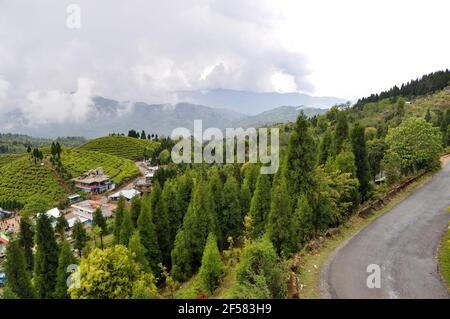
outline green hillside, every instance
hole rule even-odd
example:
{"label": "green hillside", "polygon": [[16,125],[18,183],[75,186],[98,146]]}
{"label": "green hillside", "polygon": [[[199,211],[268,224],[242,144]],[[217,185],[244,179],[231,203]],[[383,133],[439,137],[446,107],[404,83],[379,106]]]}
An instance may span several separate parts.
{"label": "green hillside", "polygon": [[144,153],[144,149],[156,149],[158,145],[157,142],[122,136],[108,136],[95,139],[79,147],[78,149],[101,152],[102,153],[113,155],[124,158],[132,160],[136,160],[142,158]]}
{"label": "green hillside", "polygon": [[0,167],[1,167],[23,156],[23,154],[0,154]]}
{"label": "green hillside", "polygon": [[59,200],[65,197],[66,193],[55,176],[53,170],[47,166],[42,164],[34,164],[26,155],[20,157],[9,163],[1,166],[0,175],[0,202],[14,199],[25,205],[32,198],[39,197],[40,200],[50,206]]}
{"label": "green hillside", "polygon": [[75,177],[86,171],[99,167],[103,167],[105,174],[109,176],[115,183],[119,184],[137,175],[139,171],[133,161],[112,155],[84,149],[85,148],[76,148],[74,149],[64,149],[61,156],[63,164],[66,169],[71,175]]}

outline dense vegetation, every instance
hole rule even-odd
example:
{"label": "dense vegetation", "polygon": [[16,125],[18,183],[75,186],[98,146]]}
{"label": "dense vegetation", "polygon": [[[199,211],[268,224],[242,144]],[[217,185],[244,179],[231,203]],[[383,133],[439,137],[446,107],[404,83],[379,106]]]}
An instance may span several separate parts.
{"label": "dense vegetation", "polygon": [[[138,174],[138,170],[133,161],[121,157],[84,149],[84,147],[72,149],[64,149],[61,155],[62,162],[66,170],[74,177],[79,175],[84,172],[97,167],[103,167],[105,174],[109,176],[115,183],[119,184],[126,180],[128,180]],[[128,148],[122,147],[126,150]]]}
{"label": "dense vegetation", "polygon": [[[61,240],[58,246],[49,220],[41,215],[34,228],[37,252],[30,255],[30,230],[25,227],[19,237],[26,238],[9,256],[22,266],[17,270],[27,274],[22,281],[10,269],[12,281],[7,284],[8,291],[17,296],[35,295],[44,298],[59,296],[75,298],[153,298],[161,296],[261,298],[286,298],[287,292],[288,260],[332,227],[338,227],[350,219],[360,207],[378,198],[406,177],[437,169],[439,157],[449,145],[450,110],[448,93],[438,92],[429,96],[418,98],[410,104],[402,97],[383,99],[352,108],[348,105],[331,108],[326,114],[308,118],[301,113],[295,122],[280,126],[280,168],[274,176],[260,174],[260,164],[203,164],[170,166],[161,170],[159,177],[154,179],[152,192],[127,203],[120,197],[114,218],[106,222],[97,215],[91,235],[101,237],[101,247],[88,247],[83,227],[77,226],[73,233],[74,245],[81,268],[81,285],[65,291],[57,288],[65,277],[57,273],[68,261],[67,248]],[[138,159],[154,142],[135,137],[109,136],[72,150],[64,149],[61,155],[63,166],[69,171],[77,172],[98,163],[109,154],[108,162],[120,163],[116,157]],[[22,160],[34,169],[50,169],[25,157],[2,166],[2,172],[10,165]],[[430,99],[443,101],[427,104],[426,109],[418,109],[417,104]],[[111,231],[112,245],[103,245],[103,235]]]}
{"label": "dense vegetation", "polygon": [[133,160],[143,159],[145,150],[150,151],[156,149],[158,146],[158,142],[135,138],[115,135],[116,136],[110,136],[98,138],[88,142],[80,147],[80,149],[85,150],[94,151],[98,152],[117,156],[123,158]]}
{"label": "dense vegetation", "polygon": [[[28,147],[40,147],[52,144],[52,139],[30,137],[30,136],[18,134],[13,134],[9,133],[3,134],[0,133],[0,154],[5,153],[25,153]],[[56,142],[58,142],[62,145],[69,147],[73,147],[78,146],[86,142],[86,139],[82,137],[61,137],[56,139]]]}

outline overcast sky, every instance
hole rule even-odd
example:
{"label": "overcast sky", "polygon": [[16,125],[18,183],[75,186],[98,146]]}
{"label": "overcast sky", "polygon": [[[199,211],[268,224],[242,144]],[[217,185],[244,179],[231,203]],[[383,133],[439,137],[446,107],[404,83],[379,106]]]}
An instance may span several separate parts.
{"label": "overcast sky", "polygon": [[[312,1],[286,0],[215,0],[211,1],[189,0],[127,0],[83,0],[75,1],[53,0],[28,1],[22,0],[0,0],[0,117],[9,112],[21,111],[31,120],[43,123],[83,117],[87,112],[91,95],[100,95],[121,100],[144,100],[150,102],[177,102],[175,91],[223,88],[243,90],[288,92],[294,91],[353,99],[378,91],[433,71],[450,67],[449,15],[450,0],[405,1],[318,0]],[[81,28],[72,30],[67,27],[67,8],[72,2],[80,6]]]}

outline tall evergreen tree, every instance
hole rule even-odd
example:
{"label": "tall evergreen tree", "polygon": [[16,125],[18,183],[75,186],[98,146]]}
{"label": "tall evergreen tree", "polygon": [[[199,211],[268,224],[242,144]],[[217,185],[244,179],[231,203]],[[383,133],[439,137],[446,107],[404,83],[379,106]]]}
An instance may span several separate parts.
{"label": "tall evergreen tree", "polygon": [[125,210],[122,223],[121,225],[120,234],[120,244],[125,245],[123,246],[128,246],[129,242],[134,230],[131,217],[131,213],[127,210]]}
{"label": "tall evergreen tree", "polygon": [[344,144],[348,139],[349,133],[349,129],[347,119],[345,112],[341,111],[337,113],[337,115],[334,138],[334,155],[338,154],[343,150]]}
{"label": "tall evergreen tree", "polygon": [[310,238],[314,233],[314,213],[312,207],[309,205],[308,200],[305,194],[301,194],[298,198],[296,208],[293,214],[290,227],[291,233],[291,238],[293,243],[294,249],[300,248],[300,245]]}
{"label": "tall evergreen tree", "polygon": [[324,165],[326,163],[329,156],[331,152],[332,142],[332,136],[330,130],[327,130],[324,134],[321,140],[319,148],[319,163],[320,165]]}
{"label": "tall evergreen tree", "polygon": [[135,254],[135,259],[141,266],[144,271],[147,272],[151,271],[149,264],[149,262],[146,255],[147,251],[147,250],[144,246],[141,241],[141,237],[139,231],[140,230],[134,230],[133,234],[129,240],[128,249]]}
{"label": "tall evergreen tree", "polygon": [[211,191],[213,199],[213,213],[215,217],[218,221],[217,237],[219,241],[219,246],[223,248],[223,241],[222,230],[220,224],[224,203],[223,185],[218,169],[214,168],[211,171],[209,175],[209,184]]}
{"label": "tall evergreen tree", "polygon": [[25,216],[21,218],[20,226],[19,241],[20,245],[23,249],[27,265],[27,270],[32,271],[33,269],[33,257],[34,237],[34,233],[32,225],[30,219]]}
{"label": "tall evergreen tree", "polygon": [[141,212],[138,219],[138,228],[140,235],[142,244],[145,248],[147,250],[145,255],[148,261],[150,268],[155,276],[158,277],[159,273],[159,266],[158,266],[161,261],[161,253],[159,247],[154,223],[153,222],[150,210],[150,199],[148,194],[146,194],[142,197],[141,208]]}
{"label": "tall evergreen tree", "polygon": [[78,250],[79,257],[81,258],[82,252],[83,249],[86,244],[88,237],[85,229],[83,224],[82,224],[80,220],[77,220],[74,225],[72,229],[72,236],[74,240],[74,248]]}
{"label": "tall evergreen tree", "polygon": [[174,244],[174,247],[171,253],[172,261],[172,275],[174,279],[180,282],[187,280],[193,273],[192,264],[192,255],[189,248],[186,237],[186,233],[184,229],[180,228],[177,233]]}
{"label": "tall evergreen tree", "polygon": [[29,299],[34,298],[34,292],[33,288],[31,284],[31,279],[29,271],[27,269],[27,265],[25,255],[23,250],[21,246],[18,241],[13,241],[8,245],[6,255],[5,271],[7,280],[6,286],[19,298],[24,299]]}
{"label": "tall evergreen tree", "polygon": [[223,273],[223,267],[219,251],[217,244],[217,240],[216,236],[212,233],[210,233],[207,238],[207,241],[204,250],[201,266],[199,272],[199,276],[201,284],[206,291],[211,295],[218,286]]}
{"label": "tall evergreen tree", "polygon": [[223,192],[223,207],[221,216],[219,218],[219,225],[222,231],[221,232],[223,237],[221,242],[227,242],[228,237],[232,237],[235,241],[242,233],[243,229],[243,217],[241,204],[240,199],[240,192],[238,183],[236,179],[233,175],[229,175],[224,185]]}
{"label": "tall evergreen tree", "polygon": [[69,297],[67,290],[68,288],[67,283],[67,279],[70,274],[68,270],[69,265],[75,264],[76,260],[73,254],[69,243],[64,240],[60,246],[60,252],[58,260],[57,277],[54,297],[58,299],[68,299]]}
{"label": "tall evergreen tree", "polygon": [[57,218],[57,220],[55,228],[55,232],[63,239],[65,238],[65,233],[69,228],[68,222],[63,214],[59,214],[61,215]]}
{"label": "tall evergreen tree", "polygon": [[117,208],[114,214],[114,221],[113,240],[113,244],[115,245],[120,244],[120,237],[121,227],[126,208],[125,205],[125,198],[121,195],[118,200]]}
{"label": "tall evergreen tree", "polygon": [[59,253],[52,226],[50,221],[46,214],[42,213],[37,217],[36,230],[36,244],[37,246],[34,265],[35,285],[37,296],[42,299],[47,299],[52,298],[55,290],[58,262],[58,257]]}
{"label": "tall evergreen tree", "polygon": [[255,239],[262,235],[264,232],[268,214],[270,210],[270,201],[271,187],[269,177],[267,174],[260,174],[256,184],[256,188],[251,201],[250,210],[249,214],[252,221],[252,225],[251,236]]}
{"label": "tall evergreen tree", "polygon": [[428,122],[432,121],[431,120],[430,108],[429,110],[428,108],[425,116],[425,120]]}
{"label": "tall evergreen tree", "polygon": [[99,232],[101,244],[101,249],[103,249],[103,237],[107,232],[107,227],[106,220],[100,208],[97,208],[94,212],[93,217],[93,221],[92,226],[94,227],[98,226],[100,229],[100,234]]}
{"label": "tall evergreen tree", "polygon": [[170,239],[170,227],[168,213],[166,209],[164,209],[164,204],[162,201],[162,191],[160,186],[158,182],[155,182],[153,186],[151,195],[150,196],[150,205],[151,213],[157,236],[158,244],[161,254],[162,260],[165,265],[170,265],[170,255],[172,247]]}
{"label": "tall evergreen tree", "polygon": [[367,199],[367,196],[370,190],[370,181],[371,179],[370,174],[370,170],[367,153],[365,137],[364,132],[364,128],[356,123],[352,130],[351,135],[352,144],[353,152],[355,156],[355,162],[357,170],[357,177],[360,183],[359,188],[360,193],[363,200]]}
{"label": "tall evergreen tree", "polygon": [[267,227],[267,233],[278,253],[289,254],[292,250],[292,245],[290,233],[291,223],[291,211],[292,209],[286,181],[283,173],[275,182],[272,192],[271,199],[271,206],[268,218]]}
{"label": "tall evergreen tree", "polygon": [[131,207],[130,209],[132,221],[133,223],[133,227],[137,228],[137,220],[138,220],[141,208],[141,200],[139,196],[134,196],[131,201]]}
{"label": "tall evergreen tree", "polygon": [[[278,175],[282,175],[285,174],[287,188],[291,198],[288,200],[295,199],[301,191],[307,194],[313,192],[314,178],[314,171],[316,164],[316,145],[309,127],[309,123],[305,116],[302,112],[298,117],[293,131],[290,137],[286,156],[283,163],[280,166]],[[294,200],[294,206],[297,204]]]}

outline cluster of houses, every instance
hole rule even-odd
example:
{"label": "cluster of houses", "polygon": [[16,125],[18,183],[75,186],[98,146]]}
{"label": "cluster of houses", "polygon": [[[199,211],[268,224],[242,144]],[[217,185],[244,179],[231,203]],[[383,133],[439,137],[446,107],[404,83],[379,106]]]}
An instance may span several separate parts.
{"label": "cluster of houses", "polygon": [[[103,196],[99,194],[114,190],[116,186],[104,172],[101,167],[89,171],[73,179],[76,188],[86,194],[90,195],[90,199],[85,199],[79,194],[73,194],[67,197],[68,205],[66,209],[61,210],[55,207],[49,210],[45,213],[50,219],[53,226],[56,226],[57,220],[62,214],[66,220],[70,230],[78,220],[84,224],[86,228],[90,228],[93,221],[94,212],[99,208],[105,218],[110,218],[117,207],[117,201],[122,195],[128,203],[136,196],[140,196],[143,192],[151,192],[151,181],[155,173],[158,169],[158,166],[149,166],[148,162],[143,162],[146,174],[134,182],[131,189],[126,189],[120,190],[108,196]],[[19,233],[20,227],[20,217],[18,213],[6,211],[0,208],[0,258],[5,256],[7,246],[10,240],[10,235]],[[0,271],[0,287],[4,279],[4,274]]]}

